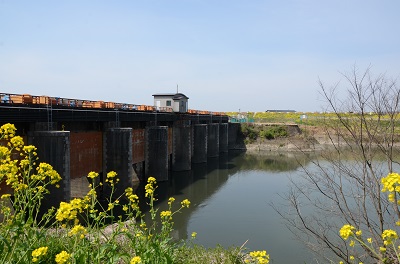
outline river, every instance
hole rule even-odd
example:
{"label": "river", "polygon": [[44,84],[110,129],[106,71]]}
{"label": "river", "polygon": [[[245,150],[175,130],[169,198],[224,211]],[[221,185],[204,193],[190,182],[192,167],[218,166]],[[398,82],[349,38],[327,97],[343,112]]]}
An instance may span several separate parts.
{"label": "river", "polygon": [[[192,170],[180,172],[170,172],[170,180],[165,182],[159,182],[156,192],[156,206],[160,211],[168,208],[168,198],[173,196],[176,200],[175,204],[178,208],[181,201],[188,198],[191,202],[190,208],[185,208],[181,213],[174,215],[174,226],[173,237],[180,240],[190,239],[192,232],[196,232],[197,236],[194,242],[207,248],[214,248],[217,244],[227,248],[231,246],[239,247],[243,245],[246,251],[265,250],[270,254],[271,263],[281,263],[290,264],[305,263],[309,264],[324,263],[316,259],[311,252],[307,250],[302,242],[298,241],[285,225],[283,220],[270,204],[276,205],[279,211],[285,213],[289,209],[288,204],[284,197],[289,193],[292,180],[298,184],[305,179],[302,176],[304,171],[300,164],[311,171],[317,168],[311,158],[299,153],[265,154],[249,154],[241,152],[230,152],[217,158],[208,159],[207,163],[197,164],[192,164]],[[80,197],[88,193],[88,182],[85,178],[71,180],[71,196]],[[383,159],[374,164],[377,175],[386,176],[385,159],[378,155],[374,158]],[[139,196],[141,203],[142,211],[146,211],[143,182],[137,187],[136,192]],[[331,229],[323,227],[331,233],[337,235],[339,228],[343,224],[341,220],[331,216],[326,216],[335,223],[337,227]],[[349,163],[356,171],[360,171],[350,153],[349,158],[342,155],[341,164]],[[302,214],[313,214],[312,209],[302,206]],[[393,171],[400,171],[400,166],[396,165]],[[370,209],[374,210],[372,202]],[[345,187],[350,185],[343,183]]]}
{"label": "river", "polygon": [[[175,229],[173,235],[177,239],[189,239],[192,232],[197,232],[197,237],[193,242],[208,247],[214,247],[219,244],[225,247],[244,245],[247,250],[267,250],[271,258],[271,263],[314,263],[312,254],[306,250],[302,243],[296,240],[283,223],[282,219],[269,204],[285,204],[283,197],[288,191],[289,185],[289,176],[293,178],[300,172],[297,157],[290,156],[294,154],[270,155],[251,155],[243,153],[231,153],[215,159],[209,159],[207,163],[201,164],[193,164],[192,171],[180,172],[171,172],[170,182],[162,182],[158,184],[157,194],[158,202],[157,207],[161,210],[166,210],[168,197],[176,197],[177,207],[180,201],[187,198],[191,201],[191,207],[174,216]],[[143,186],[138,189],[143,199]]]}

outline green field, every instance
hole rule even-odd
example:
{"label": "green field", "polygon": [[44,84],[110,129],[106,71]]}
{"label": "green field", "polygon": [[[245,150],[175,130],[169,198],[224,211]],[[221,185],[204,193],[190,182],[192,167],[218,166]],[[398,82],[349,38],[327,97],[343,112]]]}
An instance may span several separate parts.
{"label": "green field", "polygon": [[[247,112],[243,113],[233,112],[226,112],[227,115],[233,119],[233,121],[237,121],[238,119],[242,122],[267,123],[272,123],[297,124],[317,126],[338,121],[338,115],[335,113],[305,112]],[[385,115],[373,113],[368,113],[365,118],[371,121],[378,121],[384,124],[386,120],[388,123],[390,119],[396,120],[396,127],[400,127],[400,117],[398,113],[393,119],[389,115]],[[360,114],[354,113],[339,113],[340,117],[349,120],[355,121],[360,119]]]}

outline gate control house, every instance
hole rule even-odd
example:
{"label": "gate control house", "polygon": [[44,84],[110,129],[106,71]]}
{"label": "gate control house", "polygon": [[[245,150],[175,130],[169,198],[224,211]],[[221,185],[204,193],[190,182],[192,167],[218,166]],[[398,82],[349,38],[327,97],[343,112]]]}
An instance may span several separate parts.
{"label": "gate control house", "polygon": [[174,112],[179,112],[184,113],[188,111],[188,97],[181,93],[167,93],[163,94],[159,93],[161,94],[153,94],[154,100],[154,105],[157,111],[161,110],[162,109],[170,109]]}

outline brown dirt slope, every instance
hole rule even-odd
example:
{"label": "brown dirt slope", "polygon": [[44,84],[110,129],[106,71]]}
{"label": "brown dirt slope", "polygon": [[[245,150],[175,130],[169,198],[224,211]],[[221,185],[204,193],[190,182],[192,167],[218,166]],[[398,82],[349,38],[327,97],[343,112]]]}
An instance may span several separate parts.
{"label": "brown dirt slope", "polygon": [[256,142],[248,144],[246,146],[248,152],[283,152],[310,151],[326,149],[332,145],[329,139],[326,135],[322,127],[304,126],[300,128],[301,132],[295,134],[291,133],[288,137],[269,140],[265,139],[258,139]]}

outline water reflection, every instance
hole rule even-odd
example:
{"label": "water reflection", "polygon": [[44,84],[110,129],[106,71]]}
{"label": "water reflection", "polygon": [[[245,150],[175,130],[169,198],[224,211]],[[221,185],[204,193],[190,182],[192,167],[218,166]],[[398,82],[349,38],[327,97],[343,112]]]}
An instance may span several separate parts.
{"label": "water reflection", "polygon": [[[282,223],[280,218],[274,210],[268,205],[272,202],[282,202],[279,195],[287,192],[289,183],[288,176],[295,176],[299,168],[299,161],[305,165],[309,160],[303,156],[291,154],[271,155],[251,155],[238,152],[234,153],[230,152],[217,158],[208,159],[207,163],[199,164],[192,164],[192,171],[172,172],[170,181],[158,183],[156,207],[161,211],[168,209],[168,197],[174,197],[177,208],[181,201],[187,198],[191,201],[191,207],[174,216],[174,231],[173,236],[178,239],[187,239],[192,232],[198,232],[195,242],[206,247],[215,247],[218,243],[225,247],[233,246],[240,246],[245,243],[245,247],[251,250],[266,249],[271,255],[272,259],[271,263],[312,263],[308,252],[304,250],[301,244],[296,241]],[[143,210],[147,211],[144,194],[144,183],[137,188]],[[84,192],[84,187],[75,186],[77,191]],[[76,185],[82,185],[82,181],[76,181]]]}
{"label": "water reflection", "polygon": [[265,153],[261,155],[251,154],[242,154],[240,159],[235,159],[234,161],[240,170],[256,170],[277,172],[292,171],[296,170],[301,166],[298,164],[305,164],[310,161],[310,157],[303,154],[295,153],[282,153],[272,154],[274,153],[266,154]]}
{"label": "water reflection", "polygon": [[[282,223],[280,218],[274,210],[268,205],[272,202],[283,202],[278,195],[287,192],[289,183],[288,176],[294,176],[298,171],[300,161],[306,164],[309,160],[303,156],[295,155],[252,155],[241,153],[231,154],[214,159],[209,159],[206,164],[193,164],[192,171],[186,172],[172,173],[170,182],[159,184],[158,198],[159,200],[157,205],[160,210],[167,210],[167,199],[172,196],[176,198],[177,204],[184,199],[188,198],[192,203],[190,208],[185,210],[174,218],[175,226],[174,238],[187,239],[193,231],[198,233],[196,243],[209,247],[215,247],[218,243],[225,247],[234,246],[240,246],[245,243],[245,247],[254,250],[265,249],[270,252],[274,263],[311,263],[311,258],[309,254],[300,243],[293,239],[292,235]],[[138,188],[143,198],[143,187]]]}

